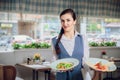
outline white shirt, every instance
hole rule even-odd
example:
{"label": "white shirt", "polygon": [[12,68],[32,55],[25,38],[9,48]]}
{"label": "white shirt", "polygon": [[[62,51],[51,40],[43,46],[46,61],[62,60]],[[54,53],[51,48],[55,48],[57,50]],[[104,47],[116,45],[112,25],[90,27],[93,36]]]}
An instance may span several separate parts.
{"label": "white shirt", "polygon": [[63,33],[63,35],[60,41],[61,41],[62,44],[69,55],[72,56],[72,54],[74,49],[75,41],[75,37],[79,34],[76,32],[74,37],[72,39],[68,39]]}

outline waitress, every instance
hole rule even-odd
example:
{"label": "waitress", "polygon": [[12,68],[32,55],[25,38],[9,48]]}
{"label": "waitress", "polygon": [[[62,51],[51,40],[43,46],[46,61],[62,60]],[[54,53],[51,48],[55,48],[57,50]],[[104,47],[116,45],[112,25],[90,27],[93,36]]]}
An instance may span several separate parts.
{"label": "waitress", "polygon": [[[65,10],[61,12],[60,17],[61,25],[61,29],[59,35],[53,38],[52,39],[53,49],[56,60],[60,59],[69,58],[75,58],[79,60],[79,65],[75,67],[72,71],[61,71],[56,73],[56,80],[69,80],[67,79],[72,80],[91,80],[91,78],[88,73],[89,68],[86,68],[88,67],[84,65],[84,61],[89,57],[89,51],[87,42],[85,36],[82,35],[75,30],[76,18],[75,12],[71,9],[65,9]],[[84,70],[84,76],[83,78],[82,71],[82,67]],[[82,79],[85,78],[87,79]]]}

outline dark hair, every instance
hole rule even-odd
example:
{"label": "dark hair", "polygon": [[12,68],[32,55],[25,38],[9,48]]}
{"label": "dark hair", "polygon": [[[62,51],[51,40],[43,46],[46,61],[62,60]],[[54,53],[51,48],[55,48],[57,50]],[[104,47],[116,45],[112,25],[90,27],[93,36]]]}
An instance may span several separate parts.
{"label": "dark hair", "polygon": [[72,16],[74,21],[75,19],[76,21],[76,16],[75,12],[71,9],[65,9],[65,10],[61,12],[60,17],[65,14],[68,13],[70,13]]}
{"label": "dark hair", "polygon": [[[59,43],[62,36],[64,32],[64,29],[62,27],[61,30],[59,34],[58,38],[56,42],[55,48],[56,54],[59,54],[60,53],[60,49],[58,43]],[[75,12],[71,9],[66,9],[62,11],[60,15],[60,17],[65,14],[68,13],[70,13],[72,15],[74,22],[76,20],[76,16]]]}

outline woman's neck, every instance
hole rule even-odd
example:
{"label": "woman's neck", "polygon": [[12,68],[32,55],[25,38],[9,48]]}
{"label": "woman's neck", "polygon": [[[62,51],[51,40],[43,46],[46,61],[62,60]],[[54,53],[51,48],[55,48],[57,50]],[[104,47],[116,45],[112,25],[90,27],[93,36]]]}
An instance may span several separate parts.
{"label": "woman's neck", "polygon": [[64,34],[68,39],[72,39],[74,37],[75,33],[75,31],[67,31],[69,32],[64,32]]}

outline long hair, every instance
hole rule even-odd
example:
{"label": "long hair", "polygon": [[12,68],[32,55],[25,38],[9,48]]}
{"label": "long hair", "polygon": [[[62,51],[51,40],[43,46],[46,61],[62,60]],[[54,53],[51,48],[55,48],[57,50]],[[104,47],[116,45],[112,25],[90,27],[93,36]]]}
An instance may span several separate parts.
{"label": "long hair", "polygon": [[[56,42],[55,48],[56,54],[59,54],[60,53],[60,49],[59,45],[58,45],[62,36],[64,32],[64,29],[62,27],[61,30],[59,34],[58,38]],[[61,19],[61,16],[67,13],[70,13],[74,21],[76,20],[76,16],[74,11],[71,9],[65,9],[65,10],[61,12],[60,17]]]}

